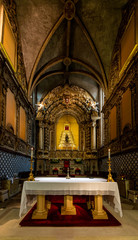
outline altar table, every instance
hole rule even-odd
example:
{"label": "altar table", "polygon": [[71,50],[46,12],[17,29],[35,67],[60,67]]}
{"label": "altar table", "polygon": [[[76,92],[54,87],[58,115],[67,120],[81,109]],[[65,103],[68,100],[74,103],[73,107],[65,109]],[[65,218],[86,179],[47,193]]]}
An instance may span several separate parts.
{"label": "altar table", "polygon": [[118,212],[122,218],[122,210],[120,201],[120,197],[117,182],[107,182],[107,180],[102,178],[70,178],[70,179],[55,177],[42,177],[38,178],[35,178],[35,181],[25,181],[23,187],[21,199],[20,211],[19,215],[25,214],[27,211],[28,195],[37,195],[37,208],[33,214],[32,218],[37,219],[47,218],[48,212],[49,207],[50,209],[50,202],[48,201],[45,202],[45,195],[64,195],[64,205],[61,209],[61,215],[76,215],[76,210],[73,204],[73,195],[90,195],[88,196],[94,195],[95,208],[91,211],[94,219],[107,219],[106,213],[103,209],[103,196],[106,201],[114,208],[115,212]]}

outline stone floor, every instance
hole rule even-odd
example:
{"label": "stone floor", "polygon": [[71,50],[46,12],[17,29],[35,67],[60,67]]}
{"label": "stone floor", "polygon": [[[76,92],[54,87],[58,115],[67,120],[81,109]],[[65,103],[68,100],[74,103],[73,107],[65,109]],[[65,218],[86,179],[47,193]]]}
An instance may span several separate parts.
{"label": "stone floor", "polygon": [[138,240],[138,203],[134,204],[132,202],[125,199],[121,199],[123,212],[123,216],[121,219],[118,214],[114,212],[112,208],[106,204],[105,205],[108,210],[120,221],[122,225],[118,227],[20,227],[19,223],[20,221],[19,217],[20,197],[20,193],[18,195],[3,203],[0,203],[0,240],[45,240],[43,239],[50,240],[93,240],[91,239],[98,240]]}

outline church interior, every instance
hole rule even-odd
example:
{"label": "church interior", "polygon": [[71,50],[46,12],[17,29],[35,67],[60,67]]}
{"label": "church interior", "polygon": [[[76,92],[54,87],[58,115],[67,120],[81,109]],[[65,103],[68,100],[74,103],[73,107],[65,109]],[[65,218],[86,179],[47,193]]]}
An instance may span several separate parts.
{"label": "church interior", "polygon": [[[62,238],[66,240],[89,239],[93,237],[98,240],[110,239],[129,240],[138,239],[137,221],[138,215],[138,113],[138,0],[132,0],[39,0],[21,0],[0,0],[0,7],[0,236],[2,240],[11,239],[31,239],[42,239],[57,240]],[[122,218],[108,206],[109,211],[123,224],[118,227],[61,227],[38,228],[31,227],[23,228],[19,226],[20,219],[19,214],[21,195],[24,183],[31,173],[35,177],[57,179],[63,179],[67,176],[72,179],[99,178],[108,179],[109,174],[118,185],[123,213]],[[109,169],[109,160],[111,160],[111,169]]]}

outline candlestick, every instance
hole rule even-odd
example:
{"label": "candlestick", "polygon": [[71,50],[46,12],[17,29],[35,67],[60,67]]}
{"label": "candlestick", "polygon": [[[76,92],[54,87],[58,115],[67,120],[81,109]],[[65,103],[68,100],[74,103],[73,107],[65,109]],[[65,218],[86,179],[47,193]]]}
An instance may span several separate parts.
{"label": "candlestick", "polygon": [[108,173],[109,171],[107,182],[114,182],[113,177],[112,179],[111,168],[111,164],[110,153],[110,149],[108,149],[108,162],[107,160],[108,166]]}
{"label": "candlestick", "polygon": [[67,169],[67,174],[66,179],[70,179],[69,172],[69,166]]}
{"label": "candlestick", "polygon": [[33,146],[31,149],[31,158],[33,158]]}
{"label": "candlestick", "polygon": [[29,176],[28,181],[35,181],[32,171],[33,171],[33,148],[31,148],[31,158],[30,162],[31,164],[30,168],[30,172]]}
{"label": "candlestick", "polygon": [[108,149],[108,158],[110,158],[110,149]]}

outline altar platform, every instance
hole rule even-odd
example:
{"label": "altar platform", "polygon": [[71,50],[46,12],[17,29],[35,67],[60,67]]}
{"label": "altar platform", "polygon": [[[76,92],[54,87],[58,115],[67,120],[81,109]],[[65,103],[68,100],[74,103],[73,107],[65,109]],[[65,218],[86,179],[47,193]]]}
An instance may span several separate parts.
{"label": "altar platform", "polygon": [[[33,216],[34,219],[40,219],[47,218],[48,212],[50,208],[50,202],[45,200],[45,196],[52,195],[64,195],[64,205],[61,209],[61,215],[75,215],[76,213],[75,207],[73,205],[73,195],[81,195],[94,196],[94,209],[92,212],[93,218],[98,219],[107,219],[106,214],[103,209],[103,196],[106,201],[113,207],[115,211],[119,213],[122,218],[122,210],[120,201],[120,197],[118,189],[118,186],[116,182],[107,182],[107,180],[102,178],[70,178],[70,179],[55,177],[54,178],[50,177],[43,177],[39,178],[35,178],[35,181],[25,181],[23,187],[21,199],[20,213],[20,217],[27,212],[27,207],[29,196],[37,196],[37,208],[34,213]],[[88,205],[90,204],[92,203],[88,203]]]}

